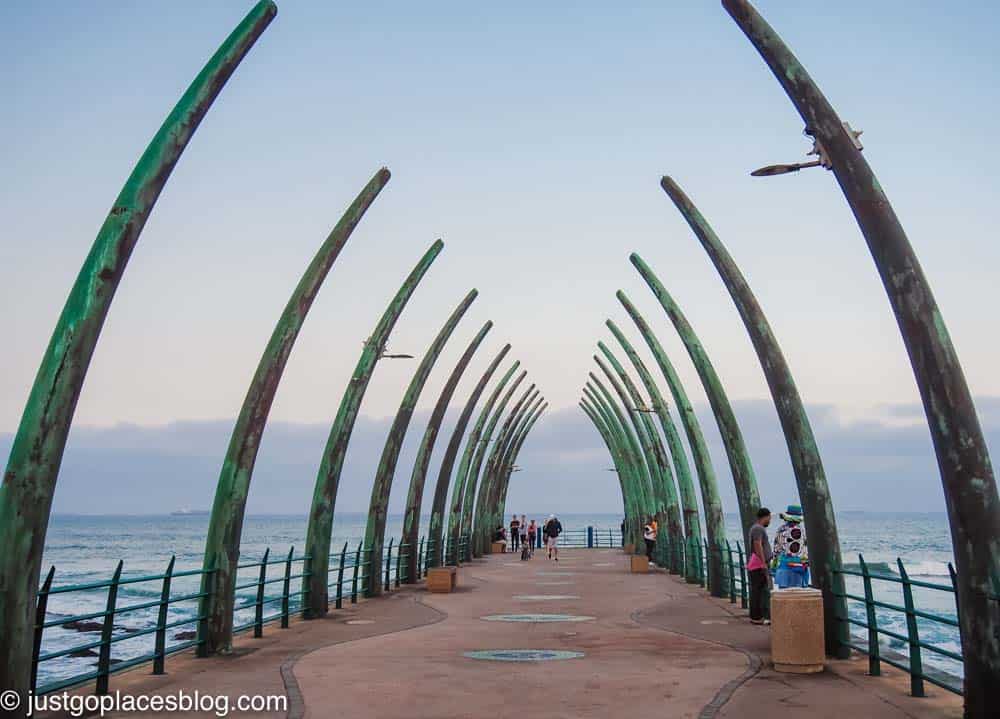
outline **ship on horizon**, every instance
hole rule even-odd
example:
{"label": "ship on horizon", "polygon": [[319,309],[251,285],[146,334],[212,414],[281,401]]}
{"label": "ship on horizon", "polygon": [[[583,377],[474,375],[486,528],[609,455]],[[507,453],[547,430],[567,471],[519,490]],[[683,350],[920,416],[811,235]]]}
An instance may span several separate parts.
{"label": "ship on horizon", "polygon": [[206,516],[211,513],[207,510],[197,510],[189,508],[182,508],[172,512],[170,516]]}

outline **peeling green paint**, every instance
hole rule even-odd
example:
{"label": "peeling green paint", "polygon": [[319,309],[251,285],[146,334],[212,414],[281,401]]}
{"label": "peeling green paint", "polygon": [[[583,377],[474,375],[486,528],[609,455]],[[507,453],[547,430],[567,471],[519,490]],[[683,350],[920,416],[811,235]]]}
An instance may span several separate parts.
{"label": "peeling green paint", "polygon": [[[484,436],[484,431],[495,406],[508,382],[520,365],[520,361],[515,361],[498,383],[487,400],[468,438],[455,480],[456,484],[452,494],[448,528],[448,540],[456,552],[462,535],[468,533],[468,529],[464,526],[464,518],[471,515],[471,505],[474,499],[478,477],[478,469],[474,476],[470,470],[490,439]],[[527,372],[523,372],[516,382],[522,381]]]}
{"label": "peeling green paint", "polygon": [[[479,292],[473,288],[461,302],[448,319],[428,349],[415,372],[408,386],[387,437],[373,483],[364,542],[371,551],[368,557],[371,567],[382,567],[382,553],[391,487],[395,474],[396,467],[408,427],[420,395],[437,359],[460,321],[477,296]],[[380,572],[368,572],[366,579],[366,596],[376,596],[382,593]],[[416,555],[416,544],[405,549],[401,543],[399,551]]]}
{"label": "peeling green paint", "polygon": [[336,259],[367,210],[391,177],[389,171],[383,168],[374,175],[337,223],[319,249],[294,290],[279,319],[257,367],[234,427],[217,485],[207,536],[203,567],[207,571],[214,568],[214,573],[204,575],[201,591],[207,595],[201,602],[200,612],[210,618],[203,626],[203,653],[227,652],[231,649],[236,577],[245,508],[259,445],[280,379],[300,330],[316,296]]}
{"label": "peeling green paint", "polygon": [[[428,532],[428,540],[431,544],[431,566],[442,566],[445,560],[444,522],[449,487],[453,484],[451,480],[454,464],[469,421],[479,399],[499,365],[512,347],[507,343],[494,358],[470,395],[454,428],[444,457],[440,466],[433,499]],[[457,472],[452,490],[453,500],[458,507],[462,506],[464,487],[464,473]],[[508,376],[517,368],[516,362]]]}
{"label": "peeling green paint", "polygon": [[674,325],[694,365],[704,388],[721,434],[732,473],[740,510],[741,525],[746,532],[756,520],[756,513],[760,506],[760,499],[750,458],[738,423],[720,379],[688,320],[652,270],[637,254],[633,253],[629,258],[649,286]]}
{"label": "peeling green paint", "polygon": [[[461,378],[476,352],[493,325],[492,321],[487,321],[470,343],[450,375],[433,409],[419,447],[411,475],[404,518],[402,542],[411,549],[406,555],[406,583],[416,582],[418,559],[418,552],[412,550],[419,543],[419,522],[426,475],[438,433],[451,399]],[[432,510],[431,529],[428,536],[429,542],[434,533],[434,529],[441,527],[441,513],[445,507],[443,498],[438,509],[436,501]],[[433,508],[437,508],[437,523],[433,521]],[[452,463],[456,455],[452,454]]]}
{"label": "peeling green paint", "polygon": [[216,51],[168,115],[125,182],[97,236],[69,294],[39,368],[15,436],[0,489],[0,544],[4,549],[0,575],[0,686],[26,697],[30,678],[35,599],[39,582],[41,558],[52,501],[68,433],[89,364],[110,306],[131,254],[158,197],[187,144],[228,79],[278,12],[273,1],[263,0],[250,11]]}
{"label": "peeling green paint", "polygon": [[780,421],[792,464],[809,538],[812,583],[823,592],[826,646],[828,654],[846,657],[847,626],[837,618],[847,616],[843,579],[832,571],[842,563],[832,500],[818,447],[793,376],[763,311],[739,268],[709,224],[690,199],[670,177],[663,177],[661,185],[695,233],[719,273],[745,325],[764,372]]}
{"label": "peeling green paint", "polygon": [[957,570],[957,589],[963,660],[965,716],[974,719],[991,718],[1000,702],[1000,601],[988,599],[992,580],[1000,575],[1000,500],[988,450],[969,389],[956,352],[945,331],[934,296],[910,242],[867,161],[844,128],[839,116],[804,68],[791,81],[784,68],[799,65],[797,58],[747,0],[722,0],[725,8],[761,54],[813,135],[826,149],[834,174],[866,240],[900,328],[924,406],[942,480]]}
{"label": "peeling green paint", "polygon": [[420,281],[443,248],[443,243],[438,239],[431,246],[405,280],[385,311],[365,345],[343,396],[323,453],[314,489],[314,494],[307,527],[306,552],[311,558],[308,562],[310,576],[304,583],[303,602],[308,618],[316,618],[325,615],[329,606],[327,592],[332,526],[339,481],[352,431],[367,387],[395,324]]}

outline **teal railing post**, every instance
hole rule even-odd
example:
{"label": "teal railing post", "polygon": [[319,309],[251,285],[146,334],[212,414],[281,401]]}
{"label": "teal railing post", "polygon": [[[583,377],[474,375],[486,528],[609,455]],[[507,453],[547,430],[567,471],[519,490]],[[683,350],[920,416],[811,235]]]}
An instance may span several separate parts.
{"label": "teal railing post", "polygon": [[109,587],[105,613],[101,633],[101,642],[99,652],[95,694],[103,695],[108,693],[111,647],[111,643],[119,582],[124,561],[120,560],[118,564]]}
{"label": "teal railing post", "polygon": [[281,616],[281,628],[288,628],[289,624],[289,610],[290,594],[291,572],[292,561],[294,553],[294,545],[292,545],[286,558],[284,575],[282,587]]}
{"label": "teal railing post", "polygon": [[353,572],[351,596],[351,604],[356,604],[358,595],[358,584],[362,550],[363,542],[359,542],[355,557]]}
{"label": "teal railing post", "polygon": [[400,579],[401,561],[404,555],[404,545],[406,548],[405,553],[407,558],[413,549],[407,544],[403,544],[402,539],[397,551],[396,569],[395,580],[394,584],[397,589],[400,585]]}
{"label": "teal railing post", "polygon": [[337,587],[335,603],[335,609],[341,609],[343,605],[343,581],[346,558],[348,543],[346,540],[340,554],[338,570]]}
{"label": "teal railing post", "polygon": [[747,580],[746,567],[741,544],[738,540],[736,544],[738,557],[740,576],[740,590],[741,608],[746,609],[748,606]]}
{"label": "teal railing post", "polygon": [[729,566],[730,603],[735,604],[736,602],[736,586],[735,567],[733,561],[732,546],[727,538],[725,542],[726,549],[725,550]]}
{"label": "teal railing post", "polygon": [[29,688],[34,691],[37,681],[37,670],[46,615],[48,598],[54,576],[55,568],[53,564],[50,569],[41,590],[38,595],[36,608],[30,681]]}
{"label": "teal railing post", "polygon": [[587,526],[587,544],[588,548],[594,548],[594,528],[591,526]]}
{"label": "teal railing post", "polygon": [[881,676],[879,652],[878,627],[870,573],[862,555],[859,553],[859,563],[863,580],[868,636],[869,676]]}
{"label": "teal railing post", "polygon": [[[210,621],[210,617],[208,611],[199,611],[199,617],[196,631],[198,642],[196,646],[196,657],[203,658],[209,656],[209,651],[208,634]],[[208,567],[203,567],[202,583],[202,591],[208,596],[202,597],[206,607],[212,600],[212,596],[216,585],[212,577],[205,576],[215,572],[218,561],[216,558]]]}
{"label": "teal railing post", "polygon": [[[390,588],[390,570],[394,539],[390,539],[386,560],[384,579],[384,589],[387,593]],[[378,567],[373,567],[371,571],[377,571]]]}
{"label": "teal railing post", "polygon": [[910,673],[911,695],[915,697],[925,697],[923,677],[921,651],[918,627],[910,580],[901,559],[897,557],[897,563],[902,584],[902,589],[906,616],[907,630],[909,649],[908,647]]}
{"label": "teal railing post", "polygon": [[263,604],[265,587],[266,573],[270,549],[267,547],[261,561],[255,605],[255,614],[253,634],[254,638],[262,638],[263,614]]}
{"label": "teal railing post", "polygon": [[172,556],[165,571],[161,591],[161,597],[158,609],[158,613],[154,644],[153,675],[162,675],[164,670],[166,627],[168,616],[172,574],[175,563],[175,556]]}

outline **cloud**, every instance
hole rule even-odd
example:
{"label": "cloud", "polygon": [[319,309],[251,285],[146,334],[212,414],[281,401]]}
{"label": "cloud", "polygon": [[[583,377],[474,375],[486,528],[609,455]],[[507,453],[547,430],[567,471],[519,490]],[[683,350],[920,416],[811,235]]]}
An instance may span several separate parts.
{"label": "cloud", "polygon": [[[74,428],[68,444],[54,505],[55,513],[162,514],[182,507],[209,508],[233,420],[178,422],[158,427],[123,425],[107,428]],[[837,510],[942,511],[945,503],[927,428],[919,405],[887,405],[863,421],[843,422],[831,406],[809,406],[808,411],[816,434]],[[621,511],[620,492],[604,445],[587,418],[576,408],[548,412],[537,425],[517,462],[524,470],[514,475],[507,507],[516,511],[579,513]],[[270,423],[264,435],[248,504],[249,513],[306,514],[329,427],[322,424]],[[772,403],[762,400],[733,402],[752,458],[763,503],[776,506],[796,500],[795,485],[787,451]],[[341,482],[337,508],[342,511],[366,511],[372,479],[391,420],[360,417],[354,431]],[[726,511],[734,514],[737,506],[726,459],[712,415],[703,406],[697,410],[710,447]],[[401,511],[417,446],[427,419],[426,412],[415,415],[400,458],[392,493],[391,511]],[[976,401],[988,442],[995,445],[1000,433],[1000,397],[982,397]],[[452,411],[439,437],[428,477],[423,508],[428,509],[441,458],[451,432]],[[0,434],[0,454],[7,455],[13,437]]]}

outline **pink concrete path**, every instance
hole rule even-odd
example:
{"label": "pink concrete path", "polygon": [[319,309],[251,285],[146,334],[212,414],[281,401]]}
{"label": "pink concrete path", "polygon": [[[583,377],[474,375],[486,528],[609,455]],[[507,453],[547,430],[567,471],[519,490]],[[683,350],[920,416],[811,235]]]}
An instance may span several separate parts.
{"label": "pink concrete path", "polygon": [[[420,584],[333,613],[321,620],[294,622],[287,631],[268,626],[263,639],[240,638],[232,656],[197,659],[190,655],[169,658],[166,676],[150,676],[148,666],[113,677],[111,689],[130,694],[163,694],[182,690],[207,694],[274,694],[288,696],[288,711],[229,716],[335,718],[420,718],[651,717],[746,718],[783,716],[839,719],[960,717],[961,699],[930,686],[925,700],[908,697],[906,676],[892,669],[882,678],[865,677],[863,659],[828,663],[828,672],[810,676],[776,674],[768,665],[768,629],[749,624],[743,611],[659,570],[647,575],[630,575],[621,550],[563,550],[558,563],[547,560],[541,550],[527,563],[507,554],[474,561],[460,569],[459,591],[445,595],[427,593]],[[584,656],[570,659],[519,663],[467,658],[465,652],[516,649],[570,651]],[[589,617],[585,621],[509,623],[482,619],[497,614],[560,614]],[[207,714],[175,713],[170,716],[203,717]]]}

